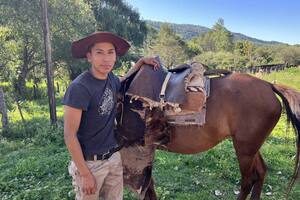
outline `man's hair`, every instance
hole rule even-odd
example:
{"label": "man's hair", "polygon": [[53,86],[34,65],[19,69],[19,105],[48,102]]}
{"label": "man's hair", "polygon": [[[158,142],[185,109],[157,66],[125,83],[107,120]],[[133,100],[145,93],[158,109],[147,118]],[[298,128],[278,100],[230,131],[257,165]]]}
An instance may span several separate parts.
{"label": "man's hair", "polygon": [[[96,43],[94,43],[92,44],[87,47],[87,53],[91,53],[91,49],[95,46]],[[116,46],[113,44],[111,45],[113,45],[115,50],[116,50]]]}
{"label": "man's hair", "polygon": [[91,53],[91,49],[93,48],[96,43],[94,43],[90,45],[87,47],[87,53]]}

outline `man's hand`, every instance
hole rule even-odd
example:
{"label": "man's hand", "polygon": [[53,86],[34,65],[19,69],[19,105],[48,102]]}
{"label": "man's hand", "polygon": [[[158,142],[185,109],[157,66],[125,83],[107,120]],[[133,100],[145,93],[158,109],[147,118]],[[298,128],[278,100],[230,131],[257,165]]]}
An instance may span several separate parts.
{"label": "man's hand", "polygon": [[92,173],[90,172],[86,174],[80,176],[81,180],[81,189],[84,194],[88,195],[95,194],[95,193],[97,189],[97,185],[96,180]]}
{"label": "man's hand", "polygon": [[152,65],[154,70],[155,70],[159,69],[160,65],[158,61],[154,58],[156,57],[143,57],[139,59],[134,66],[129,69],[129,71],[124,75],[126,76],[120,77],[120,81],[122,82],[123,81],[135,72],[139,70],[142,65],[145,64]]}
{"label": "man's hand", "polygon": [[154,58],[156,57],[145,57],[141,58],[138,62],[142,62],[143,63],[140,65],[145,64],[152,65],[155,71],[156,70],[160,67],[160,66],[159,62]]}
{"label": "man's hand", "polygon": [[135,67],[140,68],[143,64],[152,65],[154,70],[156,70],[160,67],[159,62],[154,58],[156,57],[143,57],[139,59],[139,62],[138,60]]}

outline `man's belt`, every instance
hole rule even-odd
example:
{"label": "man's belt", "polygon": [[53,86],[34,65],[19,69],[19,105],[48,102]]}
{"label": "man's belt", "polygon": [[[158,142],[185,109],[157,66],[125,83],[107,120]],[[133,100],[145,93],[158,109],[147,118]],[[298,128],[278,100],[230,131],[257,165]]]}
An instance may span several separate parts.
{"label": "man's belt", "polygon": [[87,155],[88,156],[84,155],[84,159],[87,161],[91,161],[104,160],[109,159],[112,155],[114,153],[118,151],[123,147],[120,146],[116,146],[118,147],[114,147],[109,150],[106,152],[101,154]]}

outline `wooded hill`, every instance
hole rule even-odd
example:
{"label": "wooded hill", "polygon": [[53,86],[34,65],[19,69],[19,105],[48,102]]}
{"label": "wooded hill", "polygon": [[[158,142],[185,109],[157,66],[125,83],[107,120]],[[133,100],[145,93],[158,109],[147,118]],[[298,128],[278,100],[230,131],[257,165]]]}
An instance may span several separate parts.
{"label": "wooded hill", "polygon": [[[180,24],[164,22],[148,20],[146,20],[146,23],[154,28],[159,31],[162,24],[166,24],[171,27],[174,32],[179,35],[185,40],[191,40],[191,39],[203,34],[207,33],[211,29],[204,26],[199,25],[185,24]],[[258,39],[244,35],[245,34],[231,32],[233,35],[233,41],[246,40],[258,45],[272,45],[285,44],[280,42],[274,41],[266,41]]]}

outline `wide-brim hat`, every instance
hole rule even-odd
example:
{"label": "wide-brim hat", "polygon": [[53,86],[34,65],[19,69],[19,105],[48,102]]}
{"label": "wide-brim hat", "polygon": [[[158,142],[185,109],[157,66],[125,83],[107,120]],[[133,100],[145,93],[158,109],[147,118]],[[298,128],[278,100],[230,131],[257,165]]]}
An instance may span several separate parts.
{"label": "wide-brim hat", "polygon": [[130,47],[130,44],[124,39],[110,32],[99,31],[91,34],[86,37],[79,40],[73,42],[71,47],[72,55],[75,58],[86,58],[86,54],[91,46],[96,43],[101,42],[107,42],[111,43],[115,46],[116,54],[119,56],[123,56],[127,52]]}

